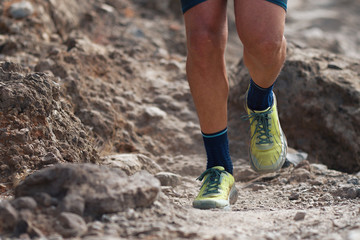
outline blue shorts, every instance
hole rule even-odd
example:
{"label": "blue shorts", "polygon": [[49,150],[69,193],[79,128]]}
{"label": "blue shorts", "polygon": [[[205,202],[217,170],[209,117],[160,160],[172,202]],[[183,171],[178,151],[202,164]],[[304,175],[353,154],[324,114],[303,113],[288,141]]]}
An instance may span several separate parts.
{"label": "blue shorts", "polygon": [[[183,13],[184,13],[188,10],[196,5],[205,1],[207,0],[181,0],[182,8]],[[266,0],[268,1],[278,5],[285,9],[286,12],[287,8],[287,0]]]}

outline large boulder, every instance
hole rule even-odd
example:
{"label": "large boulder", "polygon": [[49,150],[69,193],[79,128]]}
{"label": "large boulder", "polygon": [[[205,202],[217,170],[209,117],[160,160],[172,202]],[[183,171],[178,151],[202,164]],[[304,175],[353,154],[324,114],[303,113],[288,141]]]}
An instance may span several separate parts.
{"label": "large boulder", "polygon": [[[315,162],[320,161],[332,168],[348,172],[355,172],[360,171],[360,65],[358,60],[340,56],[316,49],[302,49],[290,44],[286,61],[282,71],[276,83],[275,91],[278,102],[278,106],[281,123],[291,147],[309,152],[309,159]],[[238,105],[242,108],[244,101],[244,94],[247,88],[250,76],[241,60],[234,71],[234,79],[230,98],[231,104]]]}
{"label": "large boulder", "polygon": [[[145,171],[138,172],[132,176],[127,176],[123,171],[93,164],[59,164],[54,166],[40,170],[26,177],[15,189],[15,199],[0,201],[0,231],[3,236],[23,237],[27,235],[29,239],[47,237],[55,232],[66,238],[73,238],[91,234],[94,229],[90,226],[101,220],[109,221],[113,217],[118,218],[122,216],[127,229],[130,220],[139,221],[133,218],[146,211],[159,211],[160,203],[154,204],[156,208],[151,208],[154,202],[160,198],[160,183],[157,178]],[[141,214],[141,225],[146,215],[151,218],[151,225],[154,220],[154,215]],[[104,239],[100,235],[96,239]]]}
{"label": "large boulder", "polygon": [[88,164],[60,164],[53,167],[43,169],[29,176],[15,188],[15,197],[30,196],[35,198],[42,193],[48,194],[59,202],[58,207],[60,211],[71,212],[81,215],[96,217],[106,213],[113,213],[125,210],[129,208],[148,207],[155,201],[160,189],[160,181],[145,171],[139,172],[129,177],[125,173],[120,170]]}

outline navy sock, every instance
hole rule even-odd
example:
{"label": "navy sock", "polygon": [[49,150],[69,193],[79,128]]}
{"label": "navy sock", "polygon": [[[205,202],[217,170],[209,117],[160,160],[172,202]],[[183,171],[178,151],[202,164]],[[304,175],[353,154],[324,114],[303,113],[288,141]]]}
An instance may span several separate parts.
{"label": "navy sock", "polygon": [[272,92],[274,84],[268,88],[262,88],[257,85],[256,84],[251,78],[250,81],[250,86],[248,91],[247,102],[248,107],[252,110],[262,111],[272,106],[273,102],[273,94]]}
{"label": "navy sock", "polygon": [[227,132],[227,127],[223,130],[212,134],[208,134],[202,133],[205,147],[207,155],[207,169],[211,168],[215,166],[223,166],[227,172],[233,174],[233,167],[229,151],[228,137]]}

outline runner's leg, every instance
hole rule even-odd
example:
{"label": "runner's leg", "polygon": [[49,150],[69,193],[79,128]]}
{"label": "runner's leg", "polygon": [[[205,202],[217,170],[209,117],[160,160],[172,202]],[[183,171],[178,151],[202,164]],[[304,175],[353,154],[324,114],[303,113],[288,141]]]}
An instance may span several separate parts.
{"label": "runner's leg", "polygon": [[234,0],[235,6],[236,25],[237,25],[238,34],[244,46],[244,61],[254,82],[261,88],[267,88],[273,85],[280,71],[285,59],[286,53],[286,41],[283,35],[284,33],[285,17],[286,13],[284,9],[278,5],[264,0]]}
{"label": "runner's leg", "polygon": [[184,14],[187,38],[188,57],[187,60],[187,75],[191,91],[197,111],[201,127],[205,147],[207,155],[207,169],[217,166],[223,166],[227,172],[232,173],[233,167],[229,151],[227,129],[227,113],[228,83],[226,71],[224,55],[228,32],[226,10],[227,0],[210,0],[198,4],[188,10]]}
{"label": "runner's leg", "polygon": [[188,54],[186,68],[187,72],[187,76],[199,119],[202,133],[213,133],[218,132],[226,128],[227,124],[227,111],[228,83],[225,65],[224,53],[228,35],[226,9],[227,0],[209,0],[199,4],[185,12],[184,16],[186,29]]}

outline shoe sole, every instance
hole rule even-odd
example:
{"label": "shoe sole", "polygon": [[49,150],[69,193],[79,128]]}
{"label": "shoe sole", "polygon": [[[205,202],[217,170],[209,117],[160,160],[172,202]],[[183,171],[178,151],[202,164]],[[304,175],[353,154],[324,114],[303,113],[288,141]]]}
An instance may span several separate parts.
{"label": "shoe sole", "polygon": [[230,191],[229,196],[227,200],[210,200],[212,199],[206,200],[198,200],[193,202],[193,207],[199,209],[216,209],[214,208],[221,209],[226,209],[224,210],[230,209],[230,205],[233,205],[237,201],[239,193],[234,183]]}

